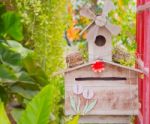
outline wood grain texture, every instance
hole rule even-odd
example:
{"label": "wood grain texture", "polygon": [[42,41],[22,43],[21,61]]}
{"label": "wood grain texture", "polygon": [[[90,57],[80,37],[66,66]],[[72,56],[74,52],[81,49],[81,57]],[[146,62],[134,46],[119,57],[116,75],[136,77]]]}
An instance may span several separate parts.
{"label": "wood grain texture", "polygon": [[136,78],[138,77],[138,73],[137,72],[126,69],[119,67],[108,64],[105,64],[105,70],[103,72],[99,73],[97,73],[93,72],[90,65],[88,66],[83,67],[79,69],[77,69],[73,71],[65,73],[65,82],[75,81],[74,80],[75,78],[88,77],[121,77],[132,78]]}
{"label": "wood grain texture", "polygon": [[112,61],[112,50],[111,35],[109,31],[104,27],[105,28],[100,28],[98,34],[99,35],[104,36],[106,40],[106,44],[104,46],[100,46],[102,47],[96,45],[95,42],[96,41],[88,41],[88,47],[89,61],[91,61],[99,58],[100,59],[109,60],[107,61]]}
{"label": "wood grain texture", "polygon": [[[87,113],[87,115],[133,115],[131,114],[136,115],[138,114],[139,103],[138,105],[138,91],[137,87],[133,86],[132,87],[128,88],[130,87],[123,88],[125,87],[86,87],[84,88],[89,88],[94,91],[94,97],[89,101],[97,100],[96,106],[94,108],[91,112]],[[77,96],[73,94],[72,87],[66,87],[66,91],[65,104],[66,115],[72,115],[77,114],[73,111],[72,111],[70,103],[70,96],[73,96],[77,103],[77,99],[79,98],[79,96],[77,97]],[[82,111],[86,103],[86,100],[82,97],[84,96],[80,95],[80,99],[82,104],[81,105],[81,109]]]}
{"label": "wood grain texture", "polygon": [[[91,101],[97,100],[97,102],[94,108],[89,112],[85,115],[133,115],[137,115],[138,113],[139,108],[138,97],[138,82],[137,80],[138,76],[138,72],[120,67],[105,63],[105,69],[102,73],[97,73],[93,72],[90,65],[65,73],[65,111],[66,115],[75,115],[76,113],[71,109],[70,100],[70,95],[71,97],[72,95],[77,103],[77,97],[73,92],[73,88],[74,84],[78,84],[82,86],[84,90],[85,89],[89,89],[93,91],[94,91],[94,96]],[[77,81],[74,79],[79,78],[83,78],[86,77],[118,77],[122,78],[123,77],[127,79],[128,80],[108,80],[110,81],[102,80],[97,80],[91,81],[93,80],[87,81],[89,80],[83,81]],[[80,95],[81,102],[81,106],[80,108],[82,111],[87,101],[84,99],[82,95]]]}
{"label": "wood grain texture", "polygon": [[91,123],[89,124],[129,124],[130,120],[130,117],[128,116],[81,116],[79,120],[79,124],[87,123],[87,124]]}
{"label": "wood grain texture", "polygon": [[[53,73],[52,77],[53,76],[56,76],[62,74],[66,74],[73,71],[81,69],[88,66],[90,66],[96,61],[91,61],[89,62],[88,62],[84,64],[71,68],[69,68],[64,70],[58,71],[60,72]],[[134,71],[136,73],[143,73],[143,71],[139,69],[131,67],[126,66],[116,63],[115,63],[111,61],[104,60],[100,60],[100,61],[105,63],[106,65],[115,66],[119,68],[121,68],[127,70],[131,72]],[[98,58],[97,60],[99,60]]]}

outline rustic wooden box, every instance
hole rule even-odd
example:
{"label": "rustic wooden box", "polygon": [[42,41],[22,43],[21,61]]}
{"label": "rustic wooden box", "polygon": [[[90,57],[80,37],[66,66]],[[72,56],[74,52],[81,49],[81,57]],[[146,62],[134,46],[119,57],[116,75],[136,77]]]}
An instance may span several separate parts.
{"label": "rustic wooden box", "polygon": [[[138,74],[142,72],[141,71],[136,69],[130,68],[111,62],[109,62],[103,61],[105,65],[105,70],[99,73],[96,73],[92,71],[91,67],[91,63],[85,64],[74,68],[68,69],[65,73],[65,114],[68,115],[75,115],[79,113],[81,115],[88,116],[110,116],[115,115],[119,116],[121,115],[125,116],[132,115],[138,115],[139,106],[138,97]],[[77,95],[73,92],[73,88],[75,84],[79,85],[83,87],[83,89],[88,89],[93,91],[94,95],[88,102],[92,102],[92,101],[96,100],[96,103],[94,107],[90,111],[86,113],[82,113],[87,101],[83,96],[82,94],[78,95]],[[73,109],[71,105],[71,101],[70,98],[73,98],[76,103],[76,108],[78,105],[78,101],[80,98],[80,105],[79,109],[80,109],[78,112]]]}

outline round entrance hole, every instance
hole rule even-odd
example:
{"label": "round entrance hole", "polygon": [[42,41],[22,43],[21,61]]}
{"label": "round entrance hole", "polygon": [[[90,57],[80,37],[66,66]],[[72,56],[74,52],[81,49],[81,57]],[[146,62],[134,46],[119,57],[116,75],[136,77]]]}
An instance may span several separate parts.
{"label": "round entrance hole", "polygon": [[104,36],[100,35],[96,37],[95,44],[98,46],[104,46],[106,42],[106,40]]}

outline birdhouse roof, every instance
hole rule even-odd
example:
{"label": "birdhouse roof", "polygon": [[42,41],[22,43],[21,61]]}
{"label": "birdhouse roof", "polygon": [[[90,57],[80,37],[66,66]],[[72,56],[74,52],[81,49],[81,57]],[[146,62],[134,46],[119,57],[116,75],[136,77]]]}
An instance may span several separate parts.
{"label": "birdhouse roof", "polygon": [[[100,60],[100,61],[105,63],[108,64],[115,66],[120,67],[124,69],[126,69],[137,72],[138,73],[143,73],[143,71],[142,70],[131,67],[126,66],[116,63],[104,60]],[[54,75],[63,74],[64,73],[73,71],[87,66],[91,65],[96,61],[93,61],[86,63],[75,67],[64,70],[54,74]]]}

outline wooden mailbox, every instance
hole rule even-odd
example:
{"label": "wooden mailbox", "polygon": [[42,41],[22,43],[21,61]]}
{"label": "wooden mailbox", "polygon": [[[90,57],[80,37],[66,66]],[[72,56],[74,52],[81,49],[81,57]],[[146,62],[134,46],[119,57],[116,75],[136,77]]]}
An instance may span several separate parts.
{"label": "wooden mailbox", "polygon": [[[138,113],[139,106],[138,99],[138,73],[141,73],[141,71],[123,66],[115,63],[103,61],[100,62],[104,62],[105,66],[105,70],[99,73],[95,73],[91,68],[92,63],[85,64],[74,68],[68,69],[65,73],[65,111],[66,115],[74,115],[78,113],[82,114],[91,115],[137,115]],[[87,101],[89,102],[95,100],[96,100],[95,106],[90,111],[86,113],[82,113]],[[79,111],[75,111],[72,106],[71,103],[71,97],[75,99],[76,106],[79,99],[80,99],[80,109]],[[83,94],[84,90],[89,90],[88,92],[93,94],[91,98],[89,99],[84,98]],[[79,89],[79,94],[75,92],[73,88],[77,88],[77,92],[78,92]],[[81,91],[80,90],[80,86],[81,88],[82,86]]]}
{"label": "wooden mailbox", "polygon": [[[114,123],[117,123],[119,118],[121,122],[122,121],[125,120],[125,122],[129,123],[129,116],[132,115],[138,115],[139,106],[138,95],[138,74],[142,72],[141,71],[136,69],[120,65],[115,63],[102,60],[98,61],[103,63],[105,68],[103,71],[99,72],[94,72],[91,67],[93,64],[93,62],[88,63],[72,68],[68,69],[65,73],[65,114],[68,115],[75,115],[80,114],[80,116],[86,119],[81,119],[82,121],[80,122],[88,122],[92,123],[95,119],[95,117],[98,117],[97,121],[102,121],[100,116],[105,117],[107,123],[113,122],[112,121],[112,119],[108,120],[107,118],[113,118],[115,117],[116,119]],[[90,117],[90,121],[88,120]]]}
{"label": "wooden mailbox", "polygon": [[80,114],[81,116],[80,123],[129,123],[129,115],[138,115],[139,106],[138,95],[138,74],[143,72],[139,70],[134,68],[128,67],[112,62],[112,54],[111,35],[116,35],[120,33],[120,28],[110,23],[106,18],[108,14],[114,7],[113,3],[109,0],[105,0],[103,11],[101,15],[97,16],[91,11],[86,7],[82,8],[80,12],[81,15],[89,18],[94,21],[87,27],[85,29],[81,34],[86,30],[88,30],[87,38],[88,44],[89,58],[89,62],[81,65],[77,64],[78,65],[71,68],[68,68],[65,72],[65,115],[75,115]]}

